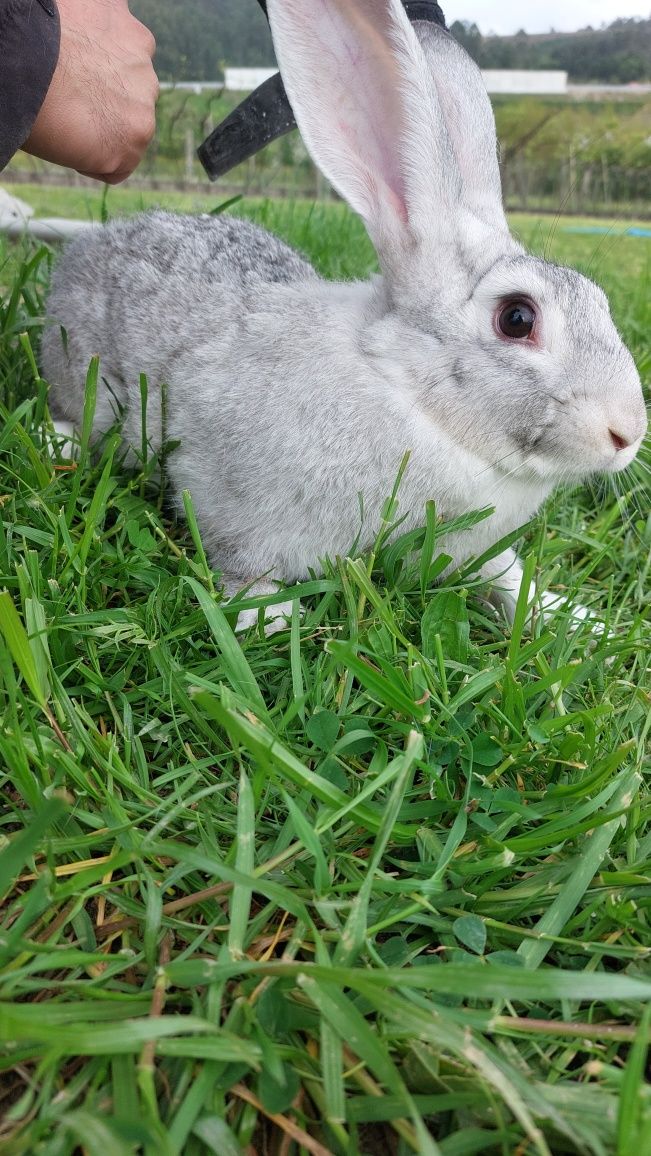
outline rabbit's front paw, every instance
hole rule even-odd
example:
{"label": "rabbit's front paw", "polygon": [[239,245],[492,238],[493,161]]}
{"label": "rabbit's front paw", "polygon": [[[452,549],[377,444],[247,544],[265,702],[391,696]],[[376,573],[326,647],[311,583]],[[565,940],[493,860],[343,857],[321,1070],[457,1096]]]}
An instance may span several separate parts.
{"label": "rabbit's front paw", "polygon": [[51,429],[47,429],[45,433],[45,443],[51,457],[58,454],[62,457],[75,461],[79,456],[79,444],[76,438],[76,432],[73,423],[65,421],[53,421]]}
{"label": "rabbit's front paw", "polygon": [[[245,580],[223,576],[224,596],[231,602],[245,590],[245,596],[256,597],[283,593],[277,582],[262,580],[247,584]],[[287,600],[278,601],[263,608],[264,618],[264,634],[268,637],[287,628],[292,616],[293,603]],[[235,628],[235,633],[241,633],[257,625],[260,610],[255,607],[245,609],[239,612]]]}
{"label": "rabbit's front paw", "polygon": [[[584,623],[589,623],[595,635],[603,635],[605,627],[596,613],[581,604],[572,602],[564,592],[538,591],[532,583],[528,589],[526,626],[530,630],[540,618],[548,626],[552,625],[556,617],[568,619],[570,629],[576,629]],[[491,582],[489,599],[505,616],[509,622],[513,623],[516,608],[520,594],[523,575],[521,566],[513,551],[507,550],[492,560],[482,568],[482,575]]]}
{"label": "rabbit's front paw", "polygon": [[[264,633],[267,638],[280,631],[287,629],[292,615],[292,601],[288,601],[264,607]],[[258,623],[259,609],[247,609],[239,613],[235,629],[235,633],[242,633]]]}
{"label": "rabbit's front paw", "polygon": [[551,624],[556,613],[568,618],[571,627],[577,627],[584,623],[589,623],[595,634],[602,635],[605,629],[604,624],[596,612],[580,603],[571,602],[564,593],[555,593],[551,591],[544,591],[536,597],[536,601],[540,607],[545,622]]}

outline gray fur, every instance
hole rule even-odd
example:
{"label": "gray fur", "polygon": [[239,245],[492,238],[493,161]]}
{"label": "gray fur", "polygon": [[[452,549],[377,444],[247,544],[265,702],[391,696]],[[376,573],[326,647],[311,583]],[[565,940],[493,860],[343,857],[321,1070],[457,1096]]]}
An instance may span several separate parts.
{"label": "gray fur", "polygon": [[[579,480],[598,470],[617,470],[633,459],[647,426],[638,373],[616,332],[602,291],[577,273],[528,257],[506,231],[501,203],[490,104],[477,83],[475,66],[448,37],[422,25],[420,47],[396,0],[386,0],[396,43],[402,35],[433,103],[437,102],[432,76],[443,91],[439,145],[464,194],[448,204],[452,178],[414,177],[405,194],[406,209],[391,223],[384,206],[369,230],[376,240],[384,275],[365,283],[335,284],[320,279],[306,261],[270,234],[242,220],[154,214],[114,223],[69,245],[54,275],[41,357],[55,414],[80,422],[88,360],[99,352],[102,381],[96,416],[97,433],[114,422],[114,394],[124,411],[124,440],[140,446],[140,372],[149,380],[148,434],[155,450],[162,440],[160,386],[168,384],[167,438],[181,443],[167,464],[173,500],[190,489],[208,553],[233,590],[263,576],[288,583],[320,568],[320,560],[371,546],[403,454],[412,454],[399,496],[403,530],[422,523],[425,502],[432,497],[444,518],[493,505],[496,511],[476,528],[441,543],[458,564],[527,521],[559,480]],[[495,334],[492,316],[499,301],[519,293],[535,301],[541,318],[539,343],[506,343]],[[270,0],[269,9],[284,77],[298,70],[291,48],[292,21],[305,19],[299,0]],[[300,77],[291,86],[295,112],[318,162],[322,148]],[[502,601],[511,611],[520,573],[510,551],[490,567],[491,578],[510,568]],[[472,157],[457,155],[459,140],[465,149],[477,107],[476,166],[489,191],[473,190]],[[411,124],[405,162],[427,171],[433,160],[414,137],[419,126]],[[423,225],[430,183],[438,194],[436,227]],[[608,429],[624,434],[632,445],[616,453]]]}

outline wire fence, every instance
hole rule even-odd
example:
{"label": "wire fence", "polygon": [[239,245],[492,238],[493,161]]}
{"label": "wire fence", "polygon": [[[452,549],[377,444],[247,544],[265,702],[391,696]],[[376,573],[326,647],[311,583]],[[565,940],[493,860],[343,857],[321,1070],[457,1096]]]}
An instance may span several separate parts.
{"label": "wire fence", "polygon": [[[590,215],[612,215],[647,218],[651,215],[651,134],[640,146],[640,132],[631,148],[624,137],[633,118],[651,124],[644,114],[651,111],[651,103],[641,102],[625,115],[620,106],[619,113],[587,106],[578,114],[575,106],[564,106],[563,116],[583,116],[586,133],[582,144],[576,119],[571,123],[540,105],[510,107],[511,125],[505,119],[505,127],[516,139],[513,145],[506,135],[502,151],[502,177],[505,202],[508,209]],[[231,109],[239,97],[219,91],[198,95],[190,91],[168,90],[161,99],[157,134],[138,172],[127,182],[136,188],[193,191],[210,187],[195,153],[200,142]],[[328,183],[313,164],[298,134],[294,133],[279,140],[234,170],[214,186],[215,194],[226,198],[238,193],[255,197],[324,200],[337,198]],[[20,153],[0,176],[3,183],[86,184],[84,178]],[[536,136],[536,117],[541,114],[542,132]],[[498,124],[506,105],[497,108]],[[533,131],[527,133],[527,117],[532,121]],[[525,148],[516,138],[524,132]],[[592,126],[599,116],[605,125]],[[574,136],[564,137],[571,127]]]}

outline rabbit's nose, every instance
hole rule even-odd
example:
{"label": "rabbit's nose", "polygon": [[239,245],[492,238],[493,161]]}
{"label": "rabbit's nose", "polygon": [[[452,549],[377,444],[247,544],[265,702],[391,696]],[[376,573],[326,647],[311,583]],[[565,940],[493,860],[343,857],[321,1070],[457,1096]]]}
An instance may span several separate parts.
{"label": "rabbit's nose", "polygon": [[613,445],[616,450],[622,450],[628,448],[632,441],[624,435],[615,431],[611,427],[608,431]]}
{"label": "rabbit's nose", "polygon": [[642,441],[646,433],[648,420],[645,406],[642,404],[638,412],[622,420],[621,414],[608,428],[607,432],[612,446],[617,453],[635,446]]}
{"label": "rabbit's nose", "polygon": [[627,450],[643,440],[647,430],[648,416],[640,388],[639,395],[634,399],[632,404],[617,406],[618,412],[607,412],[603,415],[607,426],[607,432],[611,445],[617,453]]}

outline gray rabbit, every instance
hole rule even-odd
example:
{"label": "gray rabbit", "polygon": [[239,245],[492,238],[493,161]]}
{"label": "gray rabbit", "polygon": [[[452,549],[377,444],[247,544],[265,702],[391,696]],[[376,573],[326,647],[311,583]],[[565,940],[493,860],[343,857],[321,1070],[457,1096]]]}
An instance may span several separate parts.
{"label": "gray rabbit", "polygon": [[[432,24],[410,24],[399,0],[268,0],[269,15],[280,69],[302,136],[315,162],[363,220],[378,254],[382,275],[361,283],[329,283],[280,240],[243,220],[154,214],[123,221],[80,237],[67,248],[54,275],[41,357],[55,415],[80,423],[88,359],[99,352],[103,385],[98,398],[95,430],[103,431],[115,421],[115,400],[124,411],[124,439],[141,445],[139,373],[149,377],[148,434],[155,449],[161,445],[160,385],[168,384],[167,437],[181,444],[168,461],[173,500],[189,488],[210,559],[225,575],[226,591],[270,592],[319,568],[320,559],[370,547],[404,452],[411,454],[399,494],[402,531],[422,523],[427,498],[445,518],[492,506],[491,517],[441,543],[459,565],[527,521],[557,484],[621,470],[633,461],[647,429],[647,416],[636,366],[613,325],[604,293],[582,275],[529,256],[510,234],[503,211],[493,115],[480,72],[450,35]],[[496,600],[512,615],[522,570],[510,550],[483,568]],[[289,605],[280,601],[268,613],[275,629]],[[240,618],[240,627],[256,618],[251,611]]]}

